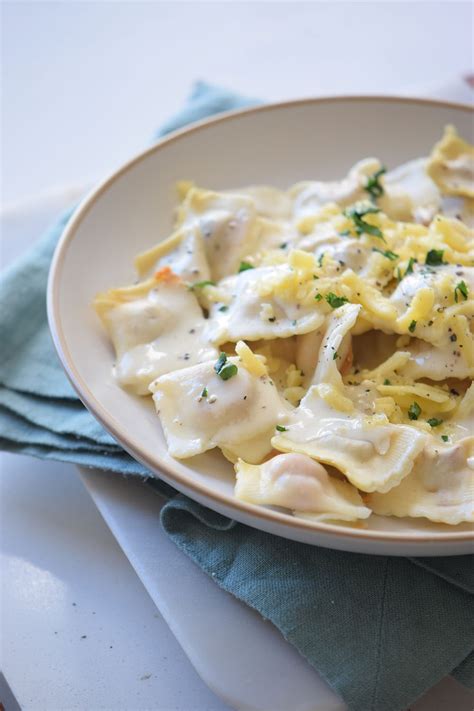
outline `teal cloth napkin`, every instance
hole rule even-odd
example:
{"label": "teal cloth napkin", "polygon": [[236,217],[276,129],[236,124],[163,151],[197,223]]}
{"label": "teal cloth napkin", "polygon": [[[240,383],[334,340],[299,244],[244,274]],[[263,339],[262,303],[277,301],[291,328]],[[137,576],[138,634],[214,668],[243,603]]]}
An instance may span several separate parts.
{"label": "teal cloth napkin", "polygon": [[[162,511],[161,522],[171,539],[217,583],[269,619],[329,683],[353,711],[401,711],[449,672],[466,685],[474,685],[474,605],[474,568],[471,556],[415,559],[350,554],[296,543],[241,525],[199,505],[150,476],[150,472],[124,452],[77,399],[62,370],[50,340],[46,316],[45,293],[48,270],[55,245],[71,213],[67,211],[27,254],[2,274],[0,284],[0,447],[4,450],[50,459],[55,459],[147,478],[152,488],[169,498]],[[184,109],[163,127],[158,136],[213,113],[258,103],[214,86],[198,83]]]}

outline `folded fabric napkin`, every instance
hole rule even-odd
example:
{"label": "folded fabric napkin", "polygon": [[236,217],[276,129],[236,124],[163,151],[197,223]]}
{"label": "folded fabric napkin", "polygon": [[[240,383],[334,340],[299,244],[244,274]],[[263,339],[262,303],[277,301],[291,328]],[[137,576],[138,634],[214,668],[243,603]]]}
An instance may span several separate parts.
{"label": "folded fabric napkin", "polygon": [[[162,511],[162,524],[172,540],[221,586],[251,606],[276,625],[282,633],[318,671],[354,711],[400,711],[449,672],[466,685],[474,685],[473,620],[474,565],[471,556],[414,559],[351,554],[292,542],[236,523],[193,502],[156,479],[148,479],[152,487],[169,498]],[[70,216],[68,211],[31,250],[3,274],[0,283],[0,447],[5,450],[50,459],[56,459],[142,477],[151,477],[150,472],[126,454],[77,399],[61,368],[50,340],[46,317],[45,294],[48,270],[55,244]],[[199,82],[182,112],[163,127],[158,136],[198,119],[224,110],[258,103],[218,88]]]}

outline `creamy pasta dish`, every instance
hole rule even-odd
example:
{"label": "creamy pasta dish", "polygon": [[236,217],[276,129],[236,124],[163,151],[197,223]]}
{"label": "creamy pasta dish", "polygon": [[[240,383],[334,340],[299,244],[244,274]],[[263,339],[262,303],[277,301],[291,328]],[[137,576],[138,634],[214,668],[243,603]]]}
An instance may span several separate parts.
{"label": "creamy pasta dish", "polygon": [[263,185],[219,192],[183,182],[177,186],[180,199],[173,234],[136,257],[137,283],[97,295],[94,305],[115,349],[114,376],[120,385],[138,395],[153,398],[171,456],[184,460],[217,447],[236,469],[235,497],[254,504],[281,508],[303,519],[356,522],[372,515],[420,517],[453,525],[474,519],[474,149],[449,127],[430,155],[391,169],[373,157],[359,161],[342,180],[333,182],[305,181],[284,191]]}

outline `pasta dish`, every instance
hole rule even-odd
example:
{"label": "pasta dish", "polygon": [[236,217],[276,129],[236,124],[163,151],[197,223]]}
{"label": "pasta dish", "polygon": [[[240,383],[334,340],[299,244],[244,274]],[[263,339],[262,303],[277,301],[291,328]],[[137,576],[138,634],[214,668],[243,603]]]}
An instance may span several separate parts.
{"label": "pasta dish", "polygon": [[115,349],[114,376],[120,385],[138,396],[152,396],[172,458],[186,459],[217,447],[236,469],[235,497],[253,504],[278,507],[307,520],[361,522],[372,515],[425,518],[450,525],[474,521],[474,150],[449,127],[430,155],[388,170],[377,158],[367,158],[355,164],[341,181],[302,181],[284,191],[263,185],[216,192],[184,181],[178,184],[179,201],[173,234],[136,257],[137,283],[98,294],[93,304]]}

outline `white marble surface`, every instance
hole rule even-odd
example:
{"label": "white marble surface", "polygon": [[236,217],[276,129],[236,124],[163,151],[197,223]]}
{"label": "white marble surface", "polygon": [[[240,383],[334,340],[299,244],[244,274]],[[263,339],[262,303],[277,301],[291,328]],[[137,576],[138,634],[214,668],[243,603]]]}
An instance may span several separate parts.
{"label": "white marble surface", "polygon": [[[215,696],[199,678],[84,488],[74,466],[43,462],[15,455],[0,454],[1,537],[0,542],[1,591],[0,625],[1,629],[0,667],[22,711],[143,711],[148,708],[157,711],[225,711],[228,707]],[[5,701],[0,683],[0,701]]]}

